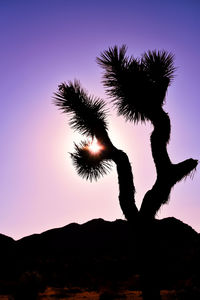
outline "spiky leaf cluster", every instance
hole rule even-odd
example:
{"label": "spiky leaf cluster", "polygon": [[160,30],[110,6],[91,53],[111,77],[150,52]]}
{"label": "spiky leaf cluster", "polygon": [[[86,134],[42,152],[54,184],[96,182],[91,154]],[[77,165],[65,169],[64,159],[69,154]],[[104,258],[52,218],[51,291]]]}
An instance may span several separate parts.
{"label": "spiky leaf cluster", "polygon": [[173,64],[174,59],[174,55],[163,50],[162,51],[158,51],[154,50],[155,51],[147,51],[147,52],[143,54],[141,61],[142,64],[144,65],[145,71],[154,83],[155,82],[166,81],[169,85],[174,77],[175,68]]}
{"label": "spiky leaf cluster", "polygon": [[89,143],[87,142],[81,142],[80,146],[79,147],[76,143],[75,146],[75,152],[70,154],[74,165],[79,175],[87,180],[91,180],[89,181],[96,180],[100,177],[108,173],[111,167],[111,163],[110,160],[105,158],[104,155],[103,151],[97,154],[92,154],[88,149]]}
{"label": "spiky leaf cluster", "polygon": [[164,51],[149,51],[143,55],[141,60],[126,56],[126,47],[124,44],[120,49],[116,46],[105,51],[97,58],[97,62],[104,70],[103,84],[106,88],[107,93],[112,97],[118,111],[119,115],[123,115],[128,120],[136,122],[140,121],[145,121],[153,113],[163,105],[167,88],[173,78],[173,74],[175,69],[173,65],[173,55]]}
{"label": "spiky leaf cluster", "polygon": [[68,84],[64,83],[59,86],[59,91],[55,95],[54,100],[55,98],[55,104],[64,112],[70,114],[71,118],[69,122],[70,126],[74,129],[79,131],[81,134],[85,134],[88,136],[94,136],[96,131],[101,130],[107,130],[107,126],[106,117],[107,111],[105,108],[105,104],[103,100],[89,96],[87,94],[81,87],[79,82],[75,80],[74,83],[70,82]]}

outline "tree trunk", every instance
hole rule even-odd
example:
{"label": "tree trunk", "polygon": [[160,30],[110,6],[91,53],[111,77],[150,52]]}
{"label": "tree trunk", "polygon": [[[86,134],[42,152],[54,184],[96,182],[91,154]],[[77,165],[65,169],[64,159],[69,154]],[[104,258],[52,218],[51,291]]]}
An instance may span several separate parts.
{"label": "tree trunk", "polygon": [[167,144],[169,140],[170,136],[170,128],[171,130],[170,120],[167,113],[162,109],[161,109],[148,116],[154,126],[154,129],[151,136],[151,146],[152,154],[156,168],[157,173],[157,177],[156,181],[151,190],[150,190],[145,194],[140,210],[140,215],[145,218],[152,219],[154,218],[161,205],[167,202],[170,194],[171,188],[179,181],[189,174],[192,170],[196,168],[198,161],[192,159],[188,159],[178,164],[172,164],[169,157],[167,150]]}
{"label": "tree trunk", "polygon": [[120,150],[115,150],[113,153],[112,158],[115,163],[116,163],[118,176],[119,192],[119,202],[124,215],[127,220],[132,223],[136,222],[138,215],[138,210],[135,203],[135,197],[134,199],[135,192],[135,188],[133,182],[133,177],[130,163],[127,154]]}
{"label": "tree trunk", "polygon": [[105,157],[114,161],[116,165],[117,169],[119,189],[119,200],[120,206],[125,217],[129,222],[136,222],[138,214],[138,210],[135,203],[135,189],[133,181],[133,177],[132,170],[130,162],[126,153],[121,150],[117,149],[112,143],[106,131],[100,129],[95,132],[96,137],[105,148]]}

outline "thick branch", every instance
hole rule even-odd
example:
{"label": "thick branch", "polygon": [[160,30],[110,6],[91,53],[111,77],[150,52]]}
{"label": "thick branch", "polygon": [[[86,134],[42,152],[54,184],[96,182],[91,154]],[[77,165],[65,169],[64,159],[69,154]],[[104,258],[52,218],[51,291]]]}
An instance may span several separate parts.
{"label": "thick branch", "polygon": [[135,186],[134,188],[132,169],[128,157],[125,152],[116,148],[112,143],[106,131],[99,130],[95,132],[96,137],[105,147],[105,157],[112,159],[115,163],[117,168],[118,177],[119,191],[119,203],[125,217],[128,221],[133,222],[136,220],[138,214],[138,210],[135,203]]}
{"label": "thick branch", "polygon": [[169,158],[167,150],[167,145],[169,141],[170,137],[171,127],[170,120],[168,114],[166,113],[161,109],[150,116],[150,119],[153,125],[154,125],[154,129],[151,135],[151,146],[152,154],[156,168],[157,173],[159,174],[161,173],[168,168],[171,164],[170,158]]}
{"label": "thick branch", "polygon": [[119,200],[121,208],[126,218],[129,222],[135,222],[138,214],[137,206],[136,208],[134,196],[135,192],[135,188],[133,182],[133,177],[130,163],[127,155],[123,151],[115,149],[115,150],[112,156],[113,161],[116,163],[118,176],[119,190]]}
{"label": "thick branch", "polygon": [[157,172],[157,178],[155,183],[151,190],[150,190],[145,194],[140,211],[140,215],[146,218],[153,218],[161,206],[163,204],[167,202],[172,188],[175,184],[189,174],[192,170],[196,168],[198,161],[191,159],[186,160],[178,164],[172,164],[168,155],[167,148],[167,144],[169,140],[170,136],[170,120],[167,113],[161,109],[150,115],[149,118],[154,126],[154,130],[151,136],[151,145],[152,153]]}

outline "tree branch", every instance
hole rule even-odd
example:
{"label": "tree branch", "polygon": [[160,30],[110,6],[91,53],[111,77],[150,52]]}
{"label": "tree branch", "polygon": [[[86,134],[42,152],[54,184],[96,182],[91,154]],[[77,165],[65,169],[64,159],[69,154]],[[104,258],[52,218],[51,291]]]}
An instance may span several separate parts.
{"label": "tree branch", "polygon": [[154,218],[161,205],[167,202],[172,188],[177,182],[181,180],[189,174],[192,170],[196,168],[198,161],[193,159],[188,159],[178,164],[172,164],[168,155],[167,148],[167,144],[170,138],[170,128],[171,130],[170,120],[167,113],[161,108],[148,116],[154,126],[154,129],[151,136],[151,146],[152,154],[156,168],[157,173],[157,177],[156,181],[151,190],[150,190],[145,194],[140,210],[140,215],[145,218],[150,219]]}
{"label": "tree branch", "polygon": [[106,131],[96,131],[95,134],[96,138],[103,144],[106,150],[105,155],[106,158],[109,158],[115,162],[117,170],[118,177],[119,191],[119,200],[120,206],[125,217],[129,222],[134,222],[137,218],[138,214],[138,210],[135,203],[135,189],[133,181],[133,177],[132,170],[130,162],[126,153],[121,150],[117,149],[112,143]]}

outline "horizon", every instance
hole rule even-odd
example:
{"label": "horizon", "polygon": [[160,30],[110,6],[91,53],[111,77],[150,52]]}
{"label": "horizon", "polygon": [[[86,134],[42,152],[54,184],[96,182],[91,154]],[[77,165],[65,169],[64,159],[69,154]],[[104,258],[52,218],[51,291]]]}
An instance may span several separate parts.
{"label": "horizon", "polygon": [[[60,83],[77,78],[89,94],[105,99],[109,109],[109,133],[115,145],[127,153],[131,162],[136,190],[136,203],[139,208],[144,194],[153,185],[156,175],[150,148],[150,136],[153,126],[149,123],[135,125],[118,116],[110,103],[111,99],[106,96],[102,83],[102,70],[97,66],[95,59],[99,54],[110,46],[126,44],[128,48],[128,54],[137,57],[149,49],[165,50],[175,54],[175,65],[177,69],[172,84],[168,89],[164,110],[169,113],[172,127],[168,151],[172,162],[177,163],[188,158],[199,159],[199,148],[198,129],[200,127],[199,114],[198,82],[200,39],[199,34],[200,22],[199,18],[200,4],[195,1],[188,2],[170,1],[161,4],[157,1],[131,1],[127,0],[122,3],[114,0],[97,3],[87,0],[68,4],[65,0],[51,1],[32,1],[26,2],[21,0],[16,3],[9,1],[0,3],[2,48],[0,77],[2,85],[1,120],[0,138],[2,142],[0,159],[1,163],[1,205],[0,232],[17,240],[25,236],[64,226],[71,223],[84,223],[92,219],[100,218],[110,221],[124,218],[118,202],[118,193],[117,174],[114,166],[109,174],[95,182],[87,182],[78,176],[68,153],[73,151],[73,142],[79,142],[82,137],[71,129],[68,124],[69,118],[60,112],[53,103],[52,98]],[[162,205],[157,218],[175,217],[200,232],[199,174],[198,165],[192,181],[189,177],[176,185],[172,190],[168,205]]]}

